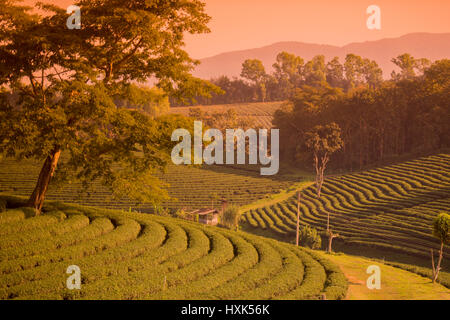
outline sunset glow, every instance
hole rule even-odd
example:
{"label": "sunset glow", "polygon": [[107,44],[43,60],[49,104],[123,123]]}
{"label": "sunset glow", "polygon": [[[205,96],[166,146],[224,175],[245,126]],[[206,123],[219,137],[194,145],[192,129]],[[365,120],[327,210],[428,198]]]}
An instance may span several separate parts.
{"label": "sunset glow", "polygon": [[[187,50],[195,58],[203,58],[229,51],[259,47],[282,41],[296,41],[312,43],[337,45],[341,46],[353,42],[360,42],[392,37],[398,37],[408,33],[419,32],[426,32],[439,33],[450,32],[450,1],[446,0],[342,0],[317,0],[313,1],[297,0],[206,0],[206,11],[213,18],[209,24],[212,33],[199,35],[190,35],[186,37]],[[374,4],[381,8],[382,30],[368,30],[366,26],[367,15],[366,11],[367,7]],[[75,2],[70,0],[47,1],[65,7]],[[24,3],[31,3],[36,1],[28,0]]]}

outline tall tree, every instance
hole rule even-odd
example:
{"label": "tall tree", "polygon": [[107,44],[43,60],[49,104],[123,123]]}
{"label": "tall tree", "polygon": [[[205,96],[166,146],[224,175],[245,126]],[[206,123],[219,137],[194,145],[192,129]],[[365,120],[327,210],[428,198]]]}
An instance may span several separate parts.
{"label": "tall tree", "polygon": [[[75,177],[81,180],[86,187],[95,178],[111,188],[114,194],[152,203],[159,202],[165,194],[159,181],[152,173],[168,161],[171,147],[170,136],[171,126],[177,127],[182,119],[157,121],[138,109],[118,108],[114,101],[130,101],[130,83],[147,81],[151,77],[158,79],[158,86],[174,96],[181,97],[207,94],[216,88],[210,84],[189,75],[195,63],[182,48],[185,33],[208,33],[207,23],[210,18],[204,13],[204,3],[196,0],[181,0],[167,2],[104,0],[95,1],[81,0],[74,3],[82,9],[82,28],[78,30],[66,30],[67,11],[53,5],[40,5],[40,9],[46,11],[45,15],[33,14],[31,8],[18,5],[16,0],[0,0],[0,83],[1,87],[0,112],[3,118],[0,127],[0,148],[9,157],[30,158],[44,161],[34,190],[27,203],[39,213],[42,208],[49,184],[56,172],[59,178]],[[55,171],[61,157],[65,158],[64,165]],[[140,88],[134,86],[133,93]]]}
{"label": "tall tree", "polygon": [[304,63],[304,60],[300,57],[294,55],[284,51],[277,55],[276,61],[273,65],[274,70],[274,74],[277,79],[286,79],[290,81],[293,85],[298,86],[299,84],[299,78],[301,74],[301,70]]}
{"label": "tall tree", "polygon": [[326,72],[325,57],[322,55],[318,55],[309,60],[305,65],[303,69],[303,76],[306,84],[313,86],[318,86],[325,82],[326,82]]}
{"label": "tall tree", "polygon": [[298,191],[297,196],[297,216],[296,233],[296,245],[299,246],[299,239],[300,215],[300,207],[301,193],[302,192]]}
{"label": "tall tree", "polygon": [[319,125],[314,127],[313,129],[306,133],[305,142],[307,148],[313,152],[314,166],[316,173],[316,185],[317,197],[320,198],[321,190],[324,180],[324,173],[331,155],[341,149],[343,145],[343,142],[341,138],[341,129],[335,122],[327,125]]}
{"label": "tall tree", "polygon": [[300,57],[294,55],[283,51],[276,56],[276,61],[273,65],[274,71],[274,77],[276,78],[281,95],[284,99],[289,98],[293,91],[293,89],[300,86],[302,81],[301,77],[304,60]]}
{"label": "tall tree", "polygon": [[343,88],[345,87],[344,80],[344,66],[339,62],[339,58],[335,56],[332,60],[327,63],[326,70],[326,79],[329,84],[333,87],[338,87]]}
{"label": "tall tree", "polygon": [[352,54],[348,54],[345,59],[344,66],[346,80],[347,84],[346,89],[349,90],[356,88],[364,82],[364,59],[358,55]]}
{"label": "tall tree", "polygon": [[[327,125],[320,125],[316,126],[310,131],[306,133],[305,142],[307,148],[313,152],[314,166],[316,173],[316,185],[317,197],[320,198],[322,186],[324,181],[324,173],[331,155],[342,148],[343,144],[341,137],[341,129],[335,122]],[[330,228],[330,213],[327,209],[327,232],[329,239],[328,248],[328,252],[332,252],[332,242],[333,238],[340,236],[332,232]]]}
{"label": "tall tree", "polygon": [[[273,125],[280,128],[280,150],[283,161],[290,161],[294,165],[305,165],[309,159],[308,154],[298,147],[304,144],[304,133],[316,125],[332,122],[336,122],[342,130],[342,138],[345,142],[342,152],[336,155],[331,165],[336,168],[353,169],[357,164],[362,169],[367,165],[378,164],[386,158],[413,152],[433,152],[450,146],[449,124],[448,119],[450,115],[450,60],[445,59],[435,62],[425,70],[423,74],[409,80],[397,80],[383,81],[379,84],[370,85],[369,74],[363,68],[357,77],[360,82],[358,87],[346,93],[325,83],[318,86],[303,86],[295,90],[290,102],[274,114]],[[362,58],[362,66],[367,66],[369,60]]]}
{"label": "tall tree", "polygon": [[400,69],[399,72],[393,71],[391,74],[392,79],[397,80],[409,80],[413,79],[417,75],[421,75],[424,73],[425,69],[429,67],[432,63],[427,59],[415,59],[411,54],[406,53],[393,58],[391,61]]}
{"label": "tall tree", "polygon": [[264,102],[266,97],[266,91],[265,80],[267,76],[263,63],[257,59],[249,59],[244,61],[242,65],[241,77],[248,80],[253,83],[254,86],[259,89],[260,93],[260,100]]}
{"label": "tall tree", "polygon": [[365,82],[369,87],[374,88],[380,86],[383,81],[382,74],[382,70],[378,65],[376,61],[368,59],[364,59],[363,62],[362,72],[363,72],[365,80]]}

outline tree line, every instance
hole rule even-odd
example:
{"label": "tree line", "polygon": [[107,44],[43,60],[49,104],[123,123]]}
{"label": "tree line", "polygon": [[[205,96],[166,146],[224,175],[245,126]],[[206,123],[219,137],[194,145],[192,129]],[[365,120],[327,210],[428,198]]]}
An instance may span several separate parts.
{"label": "tree line", "polygon": [[334,124],[338,126],[343,142],[342,150],[334,155],[332,163],[334,167],[349,169],[361,169],[366,166],[382,162],[389,158],[403,155],[430,152],[450,147],[449,121],[450,115],[450,60],[445,59],[430,63],[422,59],[415,59],[407,53],[392,60],[399,66],[399,72],[394,72],[391,79],[373,86],[368,77],[365,82],[351,89],[331,85],[328,81],[318,81],[295,89],[289,103],[275,113],[273,125],[280,129],[280,148],[282,160],[298,164],[312,159],[306,145],[308,132],[316,126]]}
{"label": "tree line", "polygon": [[[213,93],[210,97],[198,97],[196,104],[205,105],[273,101],[281,101],[291,98],[296,89],[305,85],[312,85],[318,82],[327,82],[330,86],[340,88],[347,92],[365,84],[371,87],[377,87],[383,82],[382,71],[375,61],[352,54],[347,55],[344,62],[340,62],[337,56],[326,63],[324,55],[318,55],[307,61],[300,57],[287,52],[281,52],[277,56],[273,66],[273,72],[268,74],[261,60],[255,59],[248,59],[243,62],[240,77],[235,77],[231,79],[227,76],[221,76],[210,80],[211,83],[222,89],[222,92]],[[416,59],[405,53],[391,61],[400,68],[408,68],[409,75],[422,72],[431,63],[426,59]],[[401,78],[404,74],[393,72],[391,76],[395,79]],[[172,97],[171,102],[173,106],[184,105]]]}

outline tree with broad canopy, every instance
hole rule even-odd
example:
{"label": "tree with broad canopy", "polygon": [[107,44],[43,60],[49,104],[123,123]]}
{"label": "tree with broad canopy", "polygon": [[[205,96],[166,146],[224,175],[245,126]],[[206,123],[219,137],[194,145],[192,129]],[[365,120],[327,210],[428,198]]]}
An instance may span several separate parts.
{"label": "tree with broad canopy", "polygon": [[169,160],[172,143],[170,137],[172,130],[179,127],[190,128],[186,119],[179,116],[151,117],[138,104],[136,108],[121,107],[115,102],[120,101],[122,106],[133,99],[142,88],[136,84],[157,78],[157,86],[167,94],[182,99],[209,94],[213,91],[220,91],[214,85],[193,77],[190,73],[197,61],[192,60],[182,48],[184,35],[209,32],[207,25],[210,18],[204,11],[205,4],[197,0],[154,1],[150,0],[79,0],[74,3],[82,9],[82,27],[78,30],[70,30],[65,26],[68,15],[65,10],[50,4],[38,3],[38,13],[14,0],[0,0],[0,137],[0,150],[5,156],[41,160],[43,164],[34,190],[26,205],[35,209],[40,214],[50,182],[54,176],[60,181],[79,179],[86,187],[95,179],[111,188],[116,197],[126,196],[142,202],[158,203],[167,196],[162,184],[154,175],[155,170],[163,169]]}

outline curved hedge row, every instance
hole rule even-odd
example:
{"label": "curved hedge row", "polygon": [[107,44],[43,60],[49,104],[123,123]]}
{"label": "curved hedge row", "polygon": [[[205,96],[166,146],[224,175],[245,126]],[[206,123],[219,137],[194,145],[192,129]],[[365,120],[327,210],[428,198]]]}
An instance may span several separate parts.
{"label": "curved hedge row", "polygon": [[[212,198],[224,197],[231,203],[242,205],[250,203],[263,198],[267,195],[276,193],[287,188],[294,183],[302,179],[288,176],[278,176],[269,177],[260,175],[259,166],[250,165],[196,166],[181,166],[169,165],[166,173],[154,173],[167,184],[170,199],[164,202],[161,207],[173,210],[185,208],[189,210],[210,207]],[[81,192],[85,188],[79,183],[64,184],[57,187],[50,185],[47,198],[53,200],[112,209],[127,210],[131,207],[142,212],[154,212],[154,207],[148,204],[137,205],[135,201],[126,199],[116,200],[112,198],[110,190],[98,181],[93,181],[90,186],[89,196]],[[19,161],[12,159],[1,159],[0,164],[0,192],[23,196],[27,196],[32,193],[36,182],[34,178],[38,176],[41,164],[28,160]],[[219,200],[215,200],[215,206],[220,207]]]}
{"label": "curved hedge row", "polygon": [[[450,198],[450,154],[441,154],[358,173],[327,178],[324,183],[320,200],[316,197],[314,185],[302,191],[300,224],[310,225],[320,230],[325,230],[329,212],[332,230],[337,232],[346,243],[371,246],[383,249],[391,249],[428,258],[430,248],[438,248],[438,242],[432,235],[432,221],[438,212],[449,212]],[[295,196],[281,202],[262,209],[246,212],[243,216],[243,221],[254,228],[268,229],[282,236],[294,237],[297,214],[297,205]],[[446,248],[445,256],[450,257],[450,249]]]}
{"label": "curved hedge row", "polygon": [[[281,299],[317,299],[325,293],[328,299],[341,299],[346,295],[347,283],[339,268],[310,251],[284,243],[240,232],[236,232],[178,219],[149,215],[51,203],[46,205],[44,214],[35,218],[27,218],[20,208],[0,212],[0,219],[7,216],[0,225],[6,233],[1,238],[7,240],[0,246],[0,299]],[[65,271],[69,265],[77,265],[81,268],[82,284],[81,290],[69,290],[65,287],[68,276]],[[10,233],[17,227],[20,233]],[[33,228],[27,228],[27,223],[33,224]]]}

